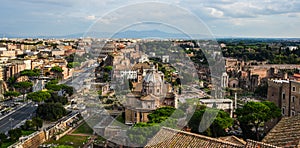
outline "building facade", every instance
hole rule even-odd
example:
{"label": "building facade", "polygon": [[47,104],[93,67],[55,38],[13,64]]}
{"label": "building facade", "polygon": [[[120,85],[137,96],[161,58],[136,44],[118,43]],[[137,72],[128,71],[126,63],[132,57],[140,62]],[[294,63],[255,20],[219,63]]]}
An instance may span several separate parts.
{"label": "building facade", "polygon": [[268,93],[267,97],[269,101],[274,102],[282,111],[282,115],[285,116],[294,116],[300,114],[300,83],[299,81],[289,80],[269,80],[268,83]]}

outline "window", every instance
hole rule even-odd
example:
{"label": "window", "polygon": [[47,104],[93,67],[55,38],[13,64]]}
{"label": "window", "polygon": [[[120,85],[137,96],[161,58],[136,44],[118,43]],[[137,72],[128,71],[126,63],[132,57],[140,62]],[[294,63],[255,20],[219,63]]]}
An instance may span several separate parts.
{"label": "window", "polygon": [[291,115],[294,116],[295,116],[295,111],[291,111]]}
{"label": "window", "polygon": [[282,107],[282,115],[285,115],[285,107]]}
{"label": "window", "polygon": [[282,93],[282,100],[285,100],[285,93]]}
{"label": "window", "polygon": [[157,93],[159,93],[159,89],[157,89]]}
{"label": "window", "polygon": [[294,85],[292,88],[293,93],[294,92],[296,91],[296,87]]}
{"label": "window", "polygon": [[295,96],[292,96],[291,98],[291,102],[294,103],[295,101]]}

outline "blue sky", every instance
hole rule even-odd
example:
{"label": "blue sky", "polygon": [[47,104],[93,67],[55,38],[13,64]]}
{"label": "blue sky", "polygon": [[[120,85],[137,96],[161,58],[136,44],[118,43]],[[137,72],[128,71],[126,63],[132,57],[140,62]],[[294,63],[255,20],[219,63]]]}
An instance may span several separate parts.
{"label": "blue sky", "polygon": [[[205,33],[210,33],[214,36],[253,37],[300,37],[300,0],[208,0],[165,0],[158,3],[146,3],[150,1],[132,0],[133,1],[118,0],[10,0],[8,1],[2,1],[0,7],[0,34],[35,35],[39,36],[44,35],[48,36],[55,35],[65,35],[85,32],[87,31],[114,32],[122,26],[139,22],[157,20],[167,24],[171,24],[175,28],[190,33],[199,32],[203,27]],[[175,29],[164,29],[167,27],[147,26],[142,24],[137,27],[128,27],[133,30],[147,30],[160,29],[172,33]],[[193,23],[193,17],[200,18],[197,22]],[[200,21],[203,24],[197,25]]]}

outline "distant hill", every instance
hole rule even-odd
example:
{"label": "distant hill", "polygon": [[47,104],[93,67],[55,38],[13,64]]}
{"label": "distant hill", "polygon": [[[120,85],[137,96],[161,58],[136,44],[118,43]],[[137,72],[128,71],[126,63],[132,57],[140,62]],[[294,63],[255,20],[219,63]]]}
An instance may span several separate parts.
{"label": "distant hill", "polygon": [[193,34],[189,35],[182,33],[170,33],[158,30],[151,30],[139,31],[133,30],[130,30],[126,31],[114,33],[102,32],[89,32],[88,34],[82,33],[73,34],[60,36],[28,36],[13,34],[4,35],[9,38],[49,38],[73,38],[90,37],[88,36],[99,38],[147,38],[166,39],[191,39],[191,37],[190,36],[202,38],[207,38],[211,36],[203,35],[199,35]]}
{"label": "distant hill", "polygon": [[126,31],[114,33],[104,32],[89,32],[88,34],[84,33],[77,33],[68,35],[54,36],[46,36],[48,35],[43,36],[39,35],[40,36],[29,36],[14,34],[5,34],[5,37],[10,38],[44,38],[46,39],[55,38],[59,39],[64,38],[80,38],[85,37],[106,38],[140,38],[144,39],[148,38],[161,39],[210,39],[214,37],[220,41],[226,41],[233,40],[231,41],[240,40],[245,40],[266,41],[270,41],[289,40],[299,40],[299,38],[264,38],[244,37],[220,36],[216,36],[199,34],[193,34],[175,33],[171,33],[158,30],[148,30],[140,31],[132,30],[128,30]]}

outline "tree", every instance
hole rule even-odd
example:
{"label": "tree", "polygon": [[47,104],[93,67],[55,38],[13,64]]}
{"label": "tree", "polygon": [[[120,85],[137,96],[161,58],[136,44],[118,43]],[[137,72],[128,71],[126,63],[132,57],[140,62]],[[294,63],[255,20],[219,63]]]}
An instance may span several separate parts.
{"label": "tree", "polygon": [[56,93],[58,92],[52,92],[51,95],[51,97],[46,100],[45,101],[45,102],[50,103],[62,103],[60,104],[64,105],[68,103],[68,101],[67,97],[63,96],[60,96]]}
{"label": "tree", "polygon": [[35,77],[39,76],[41,71],[39,70],[41,69],[36,69],[32,70],[24,70],[20,72],[21,77],[22,76]]}
{"label": "tree", "polygon": [[13,90],[14,90],[14,85],[15,85],[17,80],[16,77],[12,76],[13,77],[8,78],[7,82],[9,87]]}
{"label": "tree", "polygon": [[262,84],[257,87],[254,92],[256,95],[263,97],[267,97],[268,86],[267,82],[266,84]]}
{"label": "tree", "polygon": [[[280,117],[281,115],[281,111],[274,103],[267,101],[263,101],[265,102],[249,102],[244,105],[243,108],[238,108],[236,111],[237,118],[240,123],[240,124],[244,134],[245,132],[244,138],[249,138],[257,140],[261,139],[260,138],[259,132],[258,130],[260,126],[265,125],[263,124],[273,118]],[[251,137],[252,133],[251,132],[252,128],[254,128],[254,133],[256,137]]]}
{"label": "tree", "polygon": [[148,123],[160,123],[164,121],[169,118],[169,117],[178,119],[179,118],[184,116],[184,112],[180,110],[176,110],[176,108],[167,106],[168,107],[162,107],[157,109],[152,113],[147,116],[149,120]]}
{"label": "tree", "polygon": [[63,89],[65,92],[66,93],[70,96],[72,96],[74,92],[74,88],[72,86],[64,85],[66,84],[61,84],[62,91]]}
{"label": "tree", "polygon": [[41,118],[42,119],[50,121],[55,121],[59,119],[65,115],[66,115],[67,111],[66,110],[62,105],[61,103],[45,103],[40,105],[39,105],[37,109],[37,116]]}
{"label": "tree", "polygon": [[[205,108],[207,109],[203,109],[195,111],[188,124],[191,129],[191,131],[195,133],[199,133],[199,126],[200,122],[204,122],[205,124],[209,124],[210,117],[216,115],[214,121],[211,123],[212,124],[207,126],[210,127],[203,132],[200,134],[206,134],[204,135],[216,137],[223,136],[225,135],[225,129],[233,125],[233,119],[231,118],[230,117],[228,113],[222,110],[219,110],[211,108]],[[207,119],[205,117],[203,120],[203,116],[205,112]]]}
{"label": "tree", "polygon": [[4,93],[5,98],[6,97],[9,97],[9,99],[13,99],[13,97],[17,97],[21,94],[19,92],[13,91],[8,91]]}
{"label": "tree", "polygon": [[104,82],[108,82],[109,80],[109,75],[106,71],[103,75],[103,80]]}
{"label": "tree", "polygon": [[14,142],[18,140],[22,135],[22,132],[20,128],[15,128],[17,129],[13,129],[9,131],[8,132],[10,139],[10,141]]}
{"label": "tree", "polygon": [[43,120],[42,119],[38,117],[35,117],[33,118],[32,119],[33,124],[36,128],[37,131],[39,127],[40,129],[43,125]]}
{"label": "tree", "polygon": [[31,100],[35,102],[41,102],[46,100],[50,98],[51,96],[51,94],[49,92],[45,91],[36,91],[38,92],[33,92],[28,94],[26,98]]}
{"label": "tree", "polygon": [[53,72],[59,72],[59,73],[63,72],[62,68],[58,66],[53,66],[55,67],[52,67],[50,71]]}
{"label": "tree", "polygon": [[62,89],[61,85],[51,84],[46,84],[45,87],[47,90],[58,91],[60,91]]}
{"label": "tree", "polygon": [[80,65],[80,63],[78,62],[71,62],[67,64],[68,69],[69,68],[73,68],[81,66]]}
{"label": "tree", "polygon": [[152,113],[148,115],[148,117],[149,121],[147,123],[143,122],[138,123],[134,125],[134,127],[128,130],[128,133],[130,141],[135,143],[138,144],[144,144],[148,141],[147,137],[151,137],[155,135],[159,130],[162,126],[173,128],[177,128],[177,119],[184,116],[184,112],[181,110],[177,110],[173,107],[163,107],[158,109],[157,109]]}
{"label": "tree", "polygon": [[34,130],[34,125],[32,121],[33,120],[26,120],[25,124],[20,127],[24,130]]}
{"label": "tree", "polygon": [[18,88],[23,96],[23,101],[26,93],[27,93],[28,89],[32,87],[34,85],[32,83],[28,81],[23,81],[25,82],[19,82],[15,84],[15,88]]}
{"label": "tree", "polygon": [[[0,133],[0,139],[2,143],[7,141],[7,137],[4,133]],[[0,146],[1,146],[1,145],[0,144]]]}
{"label": "tree", "polygon": [[145,145],[147,143],[148,137],[152,137],[159,131],[160,127],[158,124],[140,123],[138,123],[133,126],[133,127],[128,130],[129,140],[134,143],[136,144]]}
{"label": "tree", "polygon": [[63,72],[62,68],[58,66],[53,66],[55,67],[52,67],[50,71],[54,73],[56,78],[57,79],[61,79],[62,72]]}
{"label": "tree", "polygon": [[109,72],[112,71],[113,67],[111,66],[106,66],[103,68],[105,72]]}

